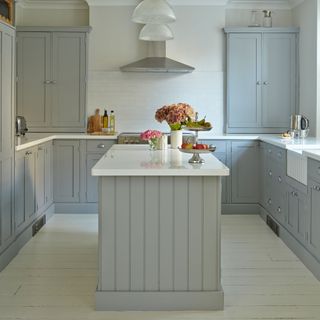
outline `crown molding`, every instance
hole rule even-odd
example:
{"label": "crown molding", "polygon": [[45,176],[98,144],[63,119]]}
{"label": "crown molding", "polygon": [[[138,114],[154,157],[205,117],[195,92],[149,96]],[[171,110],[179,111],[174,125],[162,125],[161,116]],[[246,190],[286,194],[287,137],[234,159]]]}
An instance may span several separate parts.
{"label": "crown molding", "polygon": [[30,9],[72,9],[74,10],[81,9],[79,10],[88,9],[88,5],[86,1],[84,0],[15,0],[16,4],[23,8]]}
{"label": "crown molding", "polygon": [[303,0],[251,0],[229,0],[227,7],[227,8],[234,9],[278,9],[289,10],[297,6],[303,2],[305,1]]}
{"label": "crown molding", "polygon": [[[225,6],[228,2],[230,0],[167,0],[171,6]],[[89,6],[135,6],[142,1],[139,0],[86,0]]]}

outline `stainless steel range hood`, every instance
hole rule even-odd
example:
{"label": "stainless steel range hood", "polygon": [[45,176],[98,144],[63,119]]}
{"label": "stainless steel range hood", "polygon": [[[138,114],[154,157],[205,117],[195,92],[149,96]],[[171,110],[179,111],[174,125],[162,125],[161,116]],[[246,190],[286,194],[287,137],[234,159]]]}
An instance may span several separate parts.
{"label": "stainless steel range hood", "polygon": [[166,42],[148,42],[148,57],[124,66],[120,67],[120,70],[124,72],[132,72],[169,73],[189,73],[195,70],[195,68],[177,61],[171,59],[166,57]]}

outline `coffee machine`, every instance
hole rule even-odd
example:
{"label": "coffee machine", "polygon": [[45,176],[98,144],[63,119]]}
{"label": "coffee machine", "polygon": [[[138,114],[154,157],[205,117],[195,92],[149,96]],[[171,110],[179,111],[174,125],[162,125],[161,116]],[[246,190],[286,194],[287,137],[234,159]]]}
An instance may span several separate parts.
{"label": "coffee machine", "polygon": [[302,115],[291,115],[291,131],[294,137],[295,138],[302,139],[307,137],[309,133],[309,119]]}

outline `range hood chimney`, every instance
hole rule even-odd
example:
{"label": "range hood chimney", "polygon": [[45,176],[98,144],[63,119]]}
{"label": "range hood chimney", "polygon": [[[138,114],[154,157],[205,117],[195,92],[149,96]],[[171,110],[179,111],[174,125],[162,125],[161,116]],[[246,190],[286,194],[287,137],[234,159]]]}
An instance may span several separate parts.
{"label": "range hood chimney", "polygon": [[166,56],[166,41],[147,41],[148,53],[147,57],[143,59],[124,66],[120,67],[120,70],[124,72],[134,72],[157,73],[189,73],[195,70],[195,68],[190,66],[168,58]]}

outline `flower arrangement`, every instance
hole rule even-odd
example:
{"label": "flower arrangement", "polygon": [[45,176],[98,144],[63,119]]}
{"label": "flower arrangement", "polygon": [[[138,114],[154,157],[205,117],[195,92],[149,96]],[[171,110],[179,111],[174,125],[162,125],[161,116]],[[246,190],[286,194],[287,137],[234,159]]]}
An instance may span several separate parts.
{"label": "flower arrangement", "polygon": [[194,110],[189,104],[184,103],[180,103],[176,104],[166,105],[156,111],[155,118],[158,122],[162,123],[165,120],[173,131],[180,130],[181,130],[182,126],[184,125],[191,120],[194,119],[195,114]]}
{"label": "flower arrangement", "polygon": [[163,133],[157,130],[148,130],[140,134],[140,138],[144,141],[148,141],[151,150],[156,150],[158,146],[159,140],[162,137]]}

